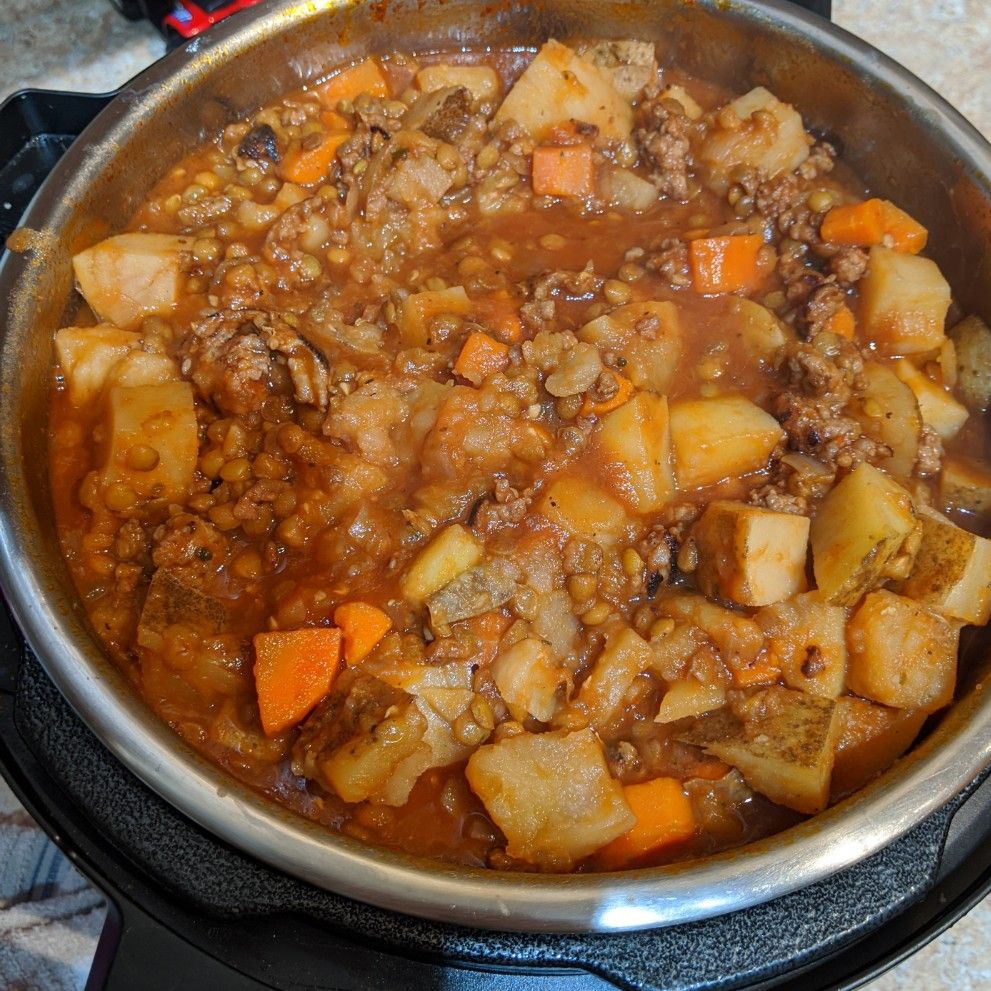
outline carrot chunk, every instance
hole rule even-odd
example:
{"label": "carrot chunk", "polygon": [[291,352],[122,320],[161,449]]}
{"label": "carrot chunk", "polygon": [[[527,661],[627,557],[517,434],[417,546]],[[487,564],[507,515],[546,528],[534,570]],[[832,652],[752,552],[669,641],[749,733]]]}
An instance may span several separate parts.
{"label": "carrot chunk", "polygon": [[388,97],[390,94],[387,80],[378,62],[370,56],[360,63],[345,69],[313,89],[323,105],[334,111],[341,100],[353,100],[363,92],[375,97]]}
{"label": "carrot chunk", "polygon": [[392,622],[386,613],[374,606],[360,601],[342,604],[335,609],[334,622],[340,628],[343,638],[343,650],[345,659],[348,664],[359,664],[372,650],[391,628]]}
{"label": "carrot chunk", "polygon": [[534,150],[532,158],[532,185],[535,195],[580,198],[591,196],[594,191],[594,166],[591,146],[586,144],[559,146],[540,146]]}
{"label": "carrot chunk", "polygon": [[773,655],[769,653],[760,657],[753,663],[747,666],[738,667],[731,670],[734,687],[739,688],[744,688],[775,683],[781,677],[781,669]]}
{"label": "carrot chunk", "polygon": [[852,311],[849,306],[843,305],[833,313],[826,323],[826,329],[838,336],[853,340],[855,334],[855,319]]}
{"label": "carrot chunk", "polygon": [[724,293],[753,288],[759,280],[757,259],[763,241],[759,235],[730,235],[695,239],[689,243],[689,264],[695,291],[707,294]]}
{"label": "carrot chunk", "polygon": [[339,148],[350,135],[351,131],[330,131],[314,148],[308,148],[303,145],[296,146],[287,153],[281,165],[281,176],[291,182],[307,185],[319,182],[325,178]]}
{"label": "carrot chunk", "polygon": [[254,671],[260,716],[264,732],[269,736],[276,735],[303,719],[330,690],[339,668],[341,649],[341,631],[333,628],[307,628],[296,630],[258,633],[253,639],[256,659]]}
{"label": "carrot chunk", "polygon": [[649,855],[655,854],[663,849],[691,838],[695,831],[695,821],[690,801],[685,794],[680,781],[669,777],[661,777],[639,784],[623,787],[624,798],[638,820],[632,828],[600,850],[596,858],[605,869],[614,870],[634,866]]}
{"label": "carrot chunk", "polygon": [[586,393],[579,415],[586,416],[591,415],[602,416],[609,412],[620,407],[630,399],[635,391],[632,382],[622,375],[611,372],[618,386],[617,391],[610,399],[597,402],[593,401]]}
{"label": "carrot chunk", "polygon": [[454,372],[477,386],[489,376],[503,369],[508,362],[508,346],[499,342],[484,332],[473,332],[468,337],[454,366]]}
{"label": "carrot chunk", "polygon": [[496,338],[507,344],[517,343],[522,339],[523,331],[517,305],[506,290],[499,290],[473,300],[473,309],[475,317],[494,334]]}
{"label": "carrot chunk", "polygon": [[900,252],[915,254],[925,246],[928,235],[927,230],[913,218],[890,201],[873,198],[856,204],[846,204],[832,208],[824,217],[820,227],[820,234],[824,241],[835,244],[869,247],[885,244]]}

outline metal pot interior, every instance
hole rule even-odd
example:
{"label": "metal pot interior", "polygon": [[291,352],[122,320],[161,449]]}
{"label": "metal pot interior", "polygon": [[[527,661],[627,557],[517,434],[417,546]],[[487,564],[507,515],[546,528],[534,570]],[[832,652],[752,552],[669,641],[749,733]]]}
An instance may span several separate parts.
{"label": "metal pot interior", "polygon": [[931,230],[929,251],[949,279],[964,310],[991,317],[991,147],[935,94],[867,45],[785,3],[571,0],[480,5],[470,0],[321,0],[256,8],[169,56],[135,79],[71,148],[25,216],[32,248],[21,255],[9,252],[0,272],[5,311],[0,378],[0,556],[3,589],[23,629],[56,685],[111,751],[152,788],[218,836],[269,863],[312,883],[377,905],[442,921],[500,929],[540,931],[615,931],[685,922],[751,906],[809,884],[878,850],[949,799],[991,761],[991,699],[983,698],[988,639],[979,637],[958,704],[908,757],[863,792],[805,824],[741,850],[691,864],[613,875],[568,876],[510,875],[453,868],[370,847],[326,832],[243,788],[193,753],[148,711],[97,646],[62,561],[53,526],[45,450],[53,331],[72,315],[71,252],[123,226],[162,172],[203,138],[277,95],[366,53],[452,49],[464,45],[533,46],[550,36],[639,37],[656,40],[659,58],[740,91],[759,83],[798,106],[811,129],[830,135],[871,189],[903,205]]}

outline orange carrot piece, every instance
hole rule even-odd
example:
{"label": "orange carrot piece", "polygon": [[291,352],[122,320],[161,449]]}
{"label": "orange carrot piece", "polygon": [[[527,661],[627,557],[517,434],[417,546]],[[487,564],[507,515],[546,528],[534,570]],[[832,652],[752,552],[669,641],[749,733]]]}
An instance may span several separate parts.
{"label": "orange carrot piece", "polygon": [[769,653],[757,659],[754,663],[744,667],[730,669],[735,688],[746,688],[761,685],[771,684],[777,681],[781,675],[780,667],[774,657]]}
{"label": "orange carrot piece", "polygon": [[634,390],[633,384],[625,377],[616,373],[612,372],[618,386],[617,392],[610,399],[595,403],[586,393],[579,415],[585,416],[592,415],[601,416],[621,406],[632,397]]}
{"label": "orange carrot piece", "polygon": [[693,765],[689,776],[695,778],[705,780],[718,780],[724,777],[731,769],[729,765],[722,761],[713,758],[708,760],[701,760]]}
{"label": "orange carrot piece", "polygon": [[324,124],[328,131],[345,131],[350,130],[351,125],[348,119],[338,112],[331,110],[325,110],[319,114],[320,121]]}
{"label": "orange carrot piece", "polygon": [[849,306],[843,305],[833,313],[826,323],[826,329],[839,336],[852,340],[855,335],[855,319],[852,311]]}
{"label": "orange carrot piece", "polygon": [[885,223],[885,233],[890,240],[891,247],[900,252],[914,254],[918,253],[925,247],[928,237],[928,230],[907,213],[889,201],[882,201],[882,206]]}
{"label": "orange carrot piece", "polygon": [[350,135],[350,131],[330,131],[316,147],[310,148],[298,145],[287,153],[281,165],[281,174],[286,180],[305,185],[317,183],[325,178],[339,148]]}
{"label": "orange carrot piece", "polygon": [[820,234],[823,240],[833,244],[871,246],[882,242],[885,231],[885,221],[882,201],[878,199],[870,199],[860,203],[835,206],[827,212],[821,223]]}
{"label": "orange carrot piece", "polygon": [[637,820],[632,828],[600,850],[595,857],[603,868],[613,870],[634,866],[648,856],[688,839],[694,835],[696,826],[691,804],[678,778],[662,777],[639,784],[630,785],[623,788],[624,797]]}
{"label": "orange carrot piece", "polygon": [[358,601],[342,604],[336,608],[333,615],[335,624],[340,628],[343,638],[343,651],[346,662],[353,665],[361,662],[372,650],[391,628],[392,622],[388,615],[378,608],[367,603]]}
{"label": "orange carrot piece", "polygon": [[532,158],[532,187],[535,195],[580,198],[591,196],[594,191],[594,166],[591,146],[586,144],[559,146],[540,146],[534,150]]}
{"label": "orange carrot piece", "polygon": [[321,627],[258,633],[253,639],[256,659],[254,670],[260,717],[265,734],[272,737],[303,719],[331,688],[339,667],[341,651],[341,633],[339,629]]}
{"label": "orange carrot piece", "polygon": [[390,94],[387,80],[378,62],[370,56],[360,63],[345,69],[313,89],[323,105],[329,109],[335,110],[341,100],[353,100],[363,92],[375,97],[388,97]]}
{"label": "orange carrot piece", "polygon": [[484,379],[504,368],[508,362],[508,346],[499,342],[484,332],[473,332],[468,336],[454,365],[455,373],[476,385],[480,385]]}
{"label": "orange carrot piece", "polygon": [[759,235],[730,235],[706,238],[699,238],[689,242],[689,264],[695,292],[708,294],[725,293],[752,288],[759,282],[758,254],[764,243]]}
{"label": "orange carrot piece", "polygon": [[517,306],[507,291],[501,290],[478,298],[473,301],[474,316],[494,333],[496,337],[504,343],[510,344],[517,343],[522,339],[523,330]]}

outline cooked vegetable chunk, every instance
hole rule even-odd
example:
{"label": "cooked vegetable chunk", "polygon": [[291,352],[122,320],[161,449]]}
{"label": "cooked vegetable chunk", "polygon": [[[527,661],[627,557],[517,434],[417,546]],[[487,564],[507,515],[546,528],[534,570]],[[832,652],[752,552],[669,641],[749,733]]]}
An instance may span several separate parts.
{"label": "cooked vegetable chunk", "polygon": [[917,525],[912,499],[907,491],[871,465],[864,462],[833,488],[822,502],[811,525],[810,538],[813,556],[813,565],[817,586],[829,602],[839,605],[851,605],[882,580],[886,568]]}
{"label": "cooked vegetable chunk", "polygon": [[341,652],[341,632],[334,628],[308,628],[297,630],[259,633],[254,636],[255,662],[254,671],[261,722],[267,736],[278,734],[302,720],[307,714],[329,691],[339,668]]}
{"label": "cooked vegetable chunk", "polygon": [[884,247],[873,247],[870,252],[868,271],[860,282],[861,298],[861,326],[866,336],[875,343],[879,352],[885,355],[907,355],[929,351],[939,347],[944,339],[944,325],[950,301],[950,289],[935,263],[929,259],[901,253]]}
{"label": "cooked vegetable chunk", "polygon": [[694,835],[696,825],[691,803],[678,779],[663,777],[623,787],[623,795],[636,819],[635,826],[600,851],[596,859],[605,869],[616,870],[634,866],[645,857],[665,847],[676,845]]}
{"label": "cooked vegetable chunk", "polygon": [[56,332],[55,339],[56,354],[67,384],[70,401],[77,407],[94,401],[102,391],[112,371],[140,342],[140,336],[135,332],[122,330],[110,324],[103,324],[93,327],[66,327]]}
{"label": "cooked vegetable chunk", "polygon": [[737,715],[728,707],[704,717],[681,739],[700,746],[738,769],[750,786],[776,802],[807,814],[821,811],[828,803],[830,776],[833,764],[835,744],[842,727],[832,700],[777,686],[759,690],[749,696]]}
{"label": "cooked vegetable chunk", "polygon": [[729,395],[714,398],[682,401],[671,405],[670,418],[676,477],[679,488],[692,489],[715,483],[725,478],[745,475],[765,467],[773,450],[784,437],[784,432],[776,420],[744,396]]}
{"label": "cooked vegetable chunk", "polygon": [[911,572],[901,587],[902,594],[935,610],[948,618],[979,625],[986,624],[991,616],[991,540],[971,534],[932,510],[924,509],[920,514],[922,538]]}
{"label": "cooked vegetable chunk", "polygon": [[949,440],[959,432],[969,415],[967,408],[955,400],[949,391],[937,384],[907,359],[901,359],[894,365],[896,374],[912,391],[915,396],[923,422],[934,429],[943,440]]}
{"label": "cooked vegetable chunk", "polygon": [[991,518],[991,470],[984,466],[968,459],[949,457],[944,462],[940,482],[940,495],[943,505],[949,508],[963,509],[983,518]]}
{"label": "cooked vegetable chunk", "polygon": [[674,474],[671,467],[669,411],[666,398],[641,391],[626,403],[603,417],[598,432],[598,443],[604,462],[615,475],[618,489],[636,511],[643,513],[657,512],[669,501],[675,490]]}
{"label": "cooked vegetable chunk", "polygon": [[417,72],[416,83],[422,91],[427,92],[453,87],[465,87],[476,101],[491,101],[498,98],[501,86],[497,73],[491,68],[487,66],[458,65],[443,63],[424,67]]}
{"label": "cooked vegetable chunk", "polygon": [[495,117],[497,124],[514,119],[539,142],[556,126],[578,121],[596,126],[600,137],[606,142],[622,140],[628,137],[632,129],[633,115],[629,102],[618,93],[603,70],[577,55],[572,49],[552,39],[543,45],[537,55],[513,86],[503,101]]}
{"label": "cooked vegetable chunk", "polygon": [[624,39],[579,44],[576,49],[577,54],[603,71],[617,91],[627,100],[633,101],[648,84],[656,79],[657,67],[655,47],[652,42]]}
{"label": "cooked vegetable chunk", "polygon": [[334,612],[334,622],[341,631],[343,639],[343,652],[345,660],[348,664],[357,664],[366,658],[391,627],[391,619],[380,609],[367,603],[355,601],[343,604],[337,607]]}
{"label": "cooked vegetable chunk", "polygon": [[[152,498],[176,501],[186,494],[193,480],[199,447],[197,423],[192,388],[187,381],[140,387],[115,386],[110,392],[109,405],[110,440],[104,476],[105,486],[122,485],[138,499]],[[136,454],[147,456],[144,461],[136,458]]]}
{"label": "cooked vegetable chunk", "polygon": [[716,177],[728,175],[734,167],[749,166],[769,177],[794,170],[808,157],[811,140],[805,131],[801,117],[793,107],[780,101],[764,87],[757,87],[730,103],[727,108],[736,119],[730,127],[722,124],[710,132],[702,147],[700,159]]}
{"label": "cooked vegetable chunk", "polygon": [[423,346],[428,344],[430,324],[435,317],[446,315],[462,316],[470,312],[471,304],[463,286],[455,286],[440,290],[429,290],[409,295],[403,303],[398,319],[399,329],[406,346]]}
{"label": "cooked vegetable chunk", "polygon": [[506,561],[496,560],[471,568],[458,576],[427,600],[432,623],[443,625],[462,620],[488,612],[501,606],[511,598],[516,589],[516,570]]}
{"label": "cooked vegetable chunk", "polygon": [[894,475],[907,478],[911,475],[918,455],[922,424],[919,406],[911,389],[899,379],[890,366],[874,362],[865,362],[862,374],[864,393],[858,417],[865,435],[889,447],[892,452],[891,456],[877,463]]}
{"label": "cooked vegetable chunk", "polygon": [[760,610],[755,618],[767,638],[769,652],[787,685],[795,689],[829,698],[837,698],[845,691],[847,663],[846,629],[847,613],[844,608],[826,603],[819,592],[810,592]]}
{"label": "cooked vegetable chunk", "polygon": [[851,690],[862,696],[895,708],[934,711],[948,704],[952,699],[955,683],[959,627],[921,604],[886,590],[869,593],[853,616],[848,628],[849,663],[848,680]]}
{"label": "cooked vegetable chunk", "polygon": [[890,201],[873,198],[854,204],[845,204],[831,208],[823,219],[820,232],[823,240],[836,244],[870,247],[883,244],[898,251],[915,254],[925,247],[928,233],[924,227]]}
{"label": "cooked vegetable chunk", "polygon": [[589,728],[571,733],[557,731],[534,735],[526,733],[478,748],[468,761],[466,775],[471,786],[506,837],[508,855],[546,869],[566,869],[630,829],[637,822],[625,800],[620,784],[610,777],[599,741]]}
{"label": "cooked vegetable chunk", "polygon": [[705,684],[693,679],[683,679],[671,682],[661,702],[655,721],[661,723],[671,722],[700,715],[722,707],[726,701],[726,688],[719,684]]}
{"label": "cooked vegetable chunk", "polygon": [[627,521],[627,514],[619,503],[597,486],[572,476],[563,476],[552,481],[538,504],[538,510],[553,523],[568,531],[599,541],[611,542],[621,532]]}
{"label": "cooked vegetable chunk", "polygon": [[535,195],[581,199],[591,196],[595,191],[595,174],[592,147],[586,144],[560,146],[544,145],[535,149],[532,158],[532,187]]}
{"label": "cooked vegetable chunk", "polygon": [[103,241],[73,257],[73,268],[79,289],[90,307],[99,318],[124,329],[134,329],[146,316],[170,314],[179,296],[182,273],[182,252],[192,243],[189,238],[166,234],[134,232],[115,236]]}
{"label": "cooked vegetable chunk", "polygon": [[733,297],[728,300],[730,311],[737,318],[742,338],[748,349],[761,359],[772,361],[780,355],[781,350],[794,336],[794,332],[767,308],[745,297]]}
{"label": "cooked vegetable chunk", "polygon": [[161,645],[161,635],[170,625],[181,624],[206,636],[219,634],[228,628],[230,617],[228,608],[221,600],[202,592],[188,583],[173,569],[159,567],[154,573],[147,591],[138,626],[138,642],[150,649]]}
{"label": "cooked vegetable chunk", "polygon": [[860,788],[888,768],[912,743],[928,716],[925,710],[888,708],[853,696],[846,696],[836,701],[843,728],[837,743],[830,790],[831,800],[835,800]]}
{"label": "cooked vegetable chunk", "polygon": [[976,316],[969,316],[951,329],[950,336],[956,347],[959,392],[964,403],[972,412],[983,412],[991,407],[991,330],[983,320]]}
{"label": "cooked vegetable chunk", "polygon": [[512,645],[497,656],[491,667],[493,679],[513,718],[521,722],[531,717],[543,722],[549,722],[569,690],[570,678],[557,661],[548,645],[542,641],[534,638],[527,638]]}
{"label": "cooked vegetable chunk", "polygon": [[699,563],[696,572],[700,588],[706,595],[723,597],[746,606],[761,606],[781,601],[806,589],[805,569],[810,525],[809,517],[772,511],[743,503],[719,500],[710,503],[691,531],[698,550]]}
{"label": "cooked vegetable chunk", "polygon": [[649,644],[626,625],[619,625],[607,630],[605,644],[591,671],[582,684],[577,699],[577,708],[587,715],[596,730],[605,727],[622,709],[625,696],[636,677],[652,666],[653,656]]}
{"label": "cooked vegetable chunk", "polygon": [[419,602],[429,597],[479,562],[483,555],[482,545],[472,533],[460,524],[453,524],[440,532],[420,551],[409,567],[401,583],[403,594],[412,601]]}

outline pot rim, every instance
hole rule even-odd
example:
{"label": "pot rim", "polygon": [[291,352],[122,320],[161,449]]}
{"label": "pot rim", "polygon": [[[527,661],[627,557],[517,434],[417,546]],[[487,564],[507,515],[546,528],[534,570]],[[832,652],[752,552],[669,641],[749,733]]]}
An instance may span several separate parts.
{"label": "pot rim", "polygon": [[[983,705],[976,690],[948,711],[940,726],[891,772],[847,800],[804,823],[757,843],[698,861],[618,874],[558,875],[515,874],[451,866],[359,843],[286,811],[201,758],[153,715],[119,675],[102,666],[67,633],[70,619],[48,600],[53,579],[37,564],[31,530],[23,521],[36,522],[23,466],[24,450],[19,432],[4,425],[0,483],[0,586],[26,639],[61,692],[111,752],[143,782],[211,833],[278,869],[332,891],[385,908],[448,923],[503,930],[557,932],[617,932],[694,921],[750,907],[816,882],[878,851],[953,797],[991,762],[991,698]],[[255,7],[163,58],[131,81],[75,142],[29,206],[21,225],[40,231],[55,229],[68,216],[95,166],[93,148],[119,148],[136,122],[155,109],[156,94],[196,61],[222,63],[280,28],[287,17],[306,20],[350,6],[356,0],[318,0],[302,6],[288,0],[275,6]],[[901,66],[847,32],[782,0],[767,0],[759,6],[699,0],[698,7],[726,10],[801,38],[834,58],[854,65],[871,81],[896,93],[910,112],[924,120],[987,187],[991,173],[991,147],[959,113]],[[30,257],[9,252],[0,266],[0,286],[12,300],[19,281],[30,274]],[[7,388],[0,396],[4,424],[13,420]]]}

